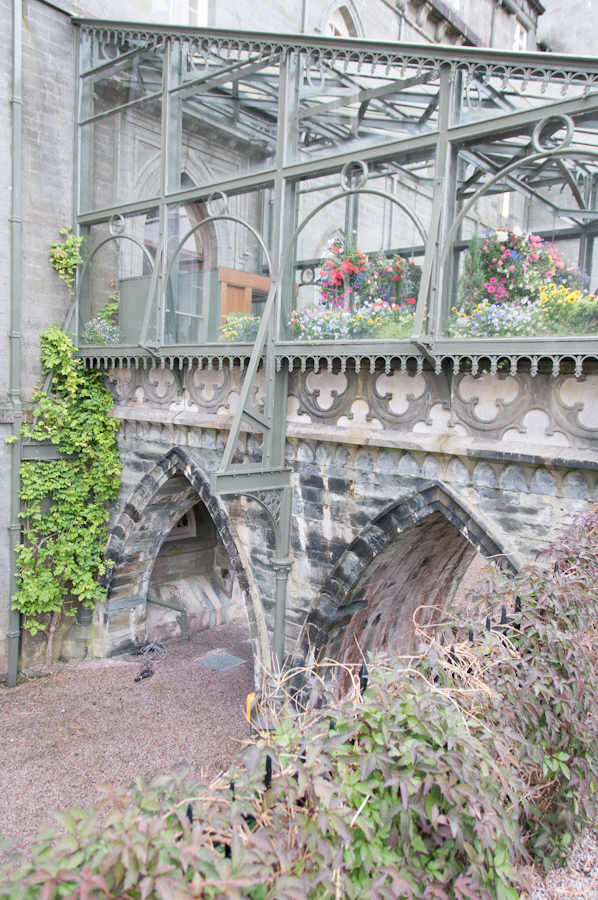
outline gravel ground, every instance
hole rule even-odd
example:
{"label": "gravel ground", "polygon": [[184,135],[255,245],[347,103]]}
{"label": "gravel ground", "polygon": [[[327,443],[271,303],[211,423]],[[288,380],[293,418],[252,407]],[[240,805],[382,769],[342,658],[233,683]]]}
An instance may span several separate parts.
{"label": "gravel ground", "polygon": [[[108,660],[76,661],[54,665],[49,676],[31,680],[12,689],[0,688],[0,731],[3,751],[0,766],[0,835],[23,838],[36,832],[43,824],[52,823],[55,808],[90,806],[97,798],[96,784],[109,781],[128,786],[138,776],[148,779],[167,772],[184,762],[190,766],[190,777],[211,779],[230,764],[249,735],[245,712],[246,695],[254,689],[252,652],[247,626],[230,623],[191,636],[189,643],[169,642],[167,659],[154,665],[155,675],[138,683],[133,682],[143,660],[138,657],[120,657]],[[246,660],[245,664],[223,671],[213,671],[198,660],[220,649]]]}
{"label": "gravel ground", "polygon": [[545,877],[537,874],[532,880],[532,886],[531,900],[598,900],[598,831],[593,829],[580,841],[574,846],[570,855],[567,867],[552,871]]}

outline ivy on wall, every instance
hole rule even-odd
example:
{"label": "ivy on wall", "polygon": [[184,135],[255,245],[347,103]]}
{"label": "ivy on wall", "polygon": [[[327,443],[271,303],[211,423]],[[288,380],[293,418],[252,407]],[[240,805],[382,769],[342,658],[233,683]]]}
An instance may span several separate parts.
{"label": "ivy on wall", "polygon": [[71,227],[66,227],[60,230],[60,234],[65,235],[65,241],[52,243],[49,255],[51,265],[58,272],[59,276],[67,285],[72,293],[72,287],[74,280],[76,267],[83,262],[82,258],[79,251],[84,238],[74,235]]}
{"label": "ivy on wall", "polygon": [[86,370],[81,360],[74,357],[75,348],[70,338],[57,327],[52,325],[41,337],[41,354],[44,373],[53,372],[51,392],[38,391],[32,398],[37,405],[34,426],[24,426],[22,435],[37,441],[51,441],[67,458],[54,461],[23,462],[21,469],[21,492],[23,528],[23,542],[19,548],[18,590],[13,599],[13,605],[23,613],[25,626],[33,635],[43,626],[36,617],[51,612],[50,639],[65,601],[70,594],[89,607],[105,596],[105,589],[97,581],[107,568],[103,556],[107,538],[108,502],[118,496],[121,466],[116,437],[118,422],[107,417],[114,402],[99,373]]}

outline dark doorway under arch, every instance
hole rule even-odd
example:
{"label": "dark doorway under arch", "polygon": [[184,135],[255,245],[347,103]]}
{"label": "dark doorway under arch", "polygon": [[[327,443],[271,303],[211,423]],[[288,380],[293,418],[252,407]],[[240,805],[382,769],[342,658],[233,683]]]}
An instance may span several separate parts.
{"label": "dark doorway under arch", "polygon": [[394,503],[385,510],[352,542],[327,580],[307,618],[301,645],[301,662],[311,662],[327,658],[346,663],[359,663],[367,651],[387,650],[399,655],[409,655],[417,649],[420,631],[435,625],[454,596],[468,567],[478,552],[508,571],[516,571],[523,561],[508,546],[503,536],[448,487],[437,482],[429,482],[410,498]]}
{"label": "dark doorway under arch", "polygon": [[[135,642],[146,637],[147,594],[161,585],[191,576],[192,558],[182,563],[186,540],[191,558],[196,551],[207,551],[203,562],[210,565],[212,577],[225,589],[230,586],[230,598],[248,621],[254,653],[254,667],[258,681],[263,666],[269,666],[268,634],[261,605],[247,577],[242,555],[224,505],[211,493],[207,476],[192,448],[174,447],[141,479],[131,494],[111,532],[106,557],[114,562],[105,579],[108,593],[102,613],[104,652],[109,655],[125,651]],[[199,617],[196,630],[219,623],[214,604],[207,601],[208,620]],[[186,517],[195,519],[195,533],[175,534]],[[173,538],[174,553],[168,552],[169,538]],[[176,579],[177,567],[182,578]],[[198,539],[197,520],[200,524]]]}
{"label": "dark doorway under arch", "polygon": [[164,606],[164,602],[175,603],[184,606],[187,612],[187,625],[190,634],[212,627],[246,619],[244,604],[237,577],[232,568],[231,560],[215,525],[203,501],[198,500],[177,522],[165,538],[154,561],[147,597],[146,630],[148,640],[163,640],[181,635],[181,624],[177,612]]}

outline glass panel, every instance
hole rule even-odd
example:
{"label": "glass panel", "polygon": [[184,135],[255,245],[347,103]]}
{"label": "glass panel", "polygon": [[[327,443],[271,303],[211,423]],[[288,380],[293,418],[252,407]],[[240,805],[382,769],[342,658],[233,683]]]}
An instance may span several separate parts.
{"label": "glass panel", "polygon": [[132,55],[112,66],[108,66],[83,78],[81,84],[81,118],[86,119],[98,114],[143,98],[150,94],[160,93],[162,88],[163,48],[153,49]]}
{"label": "glass panel", "polygon": [[109,208],[118,204],[159,196],[161,192],[160,159],[161,129],[161,100],[156,99],[142,102],[133,106],[98,119],[81,127],[80,147],[81,167],[80,212],[84,213],[97,209]]}
{"label": "glass panel", "polygon": [[[587,88],[586,77],[578,77],[564,83],[563,73],[559,73],[553,78],[547,78],[545,72],[541,69],[525,71],[521,69],[506,71],[499,65],[493,70],[488,66],[480,66],[472,72],[458,72],[457,91],[454,112],[454,123],[465,124],[485,118],[491,118],[516,112],[582,97]],[[547,68],[551,65],[547,58]]]}
{"label": "glass panel", "polygon": [[[195,85],[170,92],[170,102],[168,191],[174,192],[194,186],[201,186],[260,171],[273,167],[276,148],[278,109],[279,77],[278,67],[266,61],[254,63],[243,58],[236,64],[227,57],[226,74],[220,73],[225,61],[212,54],[207,54],[206,64],[199,69]],[[173,84],[179,83],[180,75],[175,48],[173,52]]]}
{"label": "glass panel", "polygon": [[[598,302],[591,289],[595,287],[586,273],[592,270],[593,243],[598,221],[596,190],[598,183],[598,160],[584,153],[583,145],[566,153],[529,162],[525,140],[519,136],[521,164],[501,180],[490,180],[498,168],[488,171],[488,164],[505,154],[505,142],[472,147],[463,152],[460,162],[457,196],[459,202],[470,199],[483,184],[488,187],[470,210],[452,247],[453,271],[447,275],[445,335],[452,337],[510,337],[598,334]],[[594,136],[587,124],[578,132],[586,148]]]}
{"label": "glass panel", "polygon": [[151,211],[146,214],[132,216],[118,222],[122,232],[115,238],[106,222],[91,226],[87,231],[83,245],[86,259],[92,258],[79,286],[79,346],[127,345],[137,346],[143,339],[150,341],[155,339],[155,324],[150,320],[144,336],[143,327],[151,285],[154,258],[156,253],[158,232],[157,211]]}
{"label": "glass panel", "polygon": [[[297,225],[326,200],[331,201],[317,212],[301,232],[294,248],[293,296],[284,298],[287,311],[283,337],[310,342],[333,340],[368,339],[392,340],[409,338],[412,332],[424,253],[425,241],[416,224],[403,207],[392,201],[393,196],[413,213],[425,232],[429,226],[432,198],[433,160],[410,162],[412,169],[395,161],[381,164],[370,173],[365,190],[385,193],[341,194],[339,175],[303,180],[296,185],[295,200]],[[354,178],[360,177],[357,166]]]}
{"label": "glass panel", "polygon": [[[168,262],[171,267],[167,285],[165,304],[164,344],[195,345],[207,342],[251,342],[255,338],[270,286],[270,276],[266,257],[257,238],[244,224],[226,219],[220,219],[200,225],[209,216],[204,201],[191,201],[168,207]],[[263,237],[268,247],[270,238],[270,202],[273,190],[269,188],[231,196],[228,201],[228,215],[236,217],[255,228]]]}
{"label": "glass panel", "polygon": [[303,68],[297,74],[299,102],[297,131],[294,144],[290,145],[290,162],[299,161],[339,152],[355,152],[358,156],[360,149],[435,130],[438,126],[439,75],[437,70],[406,66],[399,70],[392,68],[388,74],[384,65],[373,66],[340,60],[335,63],[326,61],[316,68],[303,58]]}

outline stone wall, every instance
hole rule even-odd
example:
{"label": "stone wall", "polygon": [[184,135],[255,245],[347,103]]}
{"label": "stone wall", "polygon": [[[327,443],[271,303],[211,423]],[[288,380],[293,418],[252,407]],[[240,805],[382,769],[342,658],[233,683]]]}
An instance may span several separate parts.
{"label": "stone wall", "polygon": [[[435,604],[450,597],[474,548],[512,570],[551,541],[556,528],[596,496],[598,421],[591,401],[597,376],[508,374],[460,375],[453,378],[450,409],[443,409],[440,378],[429,369],[403,371],[294,371],[290,379],[287,463],[292,471],[293,498],[292,569],[289,577],[285,651],[300,660],[316,645],[345,653],[352,637],[368,623],[364,639],[369,647],[390,640],[403,650],[414,642],[412,613],[422,600]],[[270,562],[275,547],[265,514],[246,497],[217,502],[209,496],[209,477],[219,466],[241,382],[239,370],[204,371],[191,367],[177,381],[168,370],[117,370],[111,374],[124,465],[122,495],[115,513],[111,552],[115,562],[99,652],[117,652],[144,629],[144,595],[156,553],[177,516],[201,496],[213,516],[238,572],[258,660],[265,661],[273,624],[274,580]],[[257,447],[253,434],[242,433],[236,458],[254,458]],[[373,623],[378,613],[395,628],[373,634]],[[345,621],[347,607],[360,616]],[[367,570],[383,546],[384,554]],[[263,388],[254,395],[259,407]]]}

